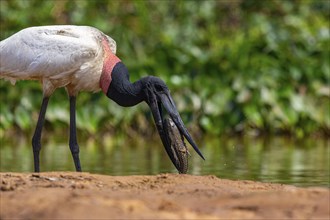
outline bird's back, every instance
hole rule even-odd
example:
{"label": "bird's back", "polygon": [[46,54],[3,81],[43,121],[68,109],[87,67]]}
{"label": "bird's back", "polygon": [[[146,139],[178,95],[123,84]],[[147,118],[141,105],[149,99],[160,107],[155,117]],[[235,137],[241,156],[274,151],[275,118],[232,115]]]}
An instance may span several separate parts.
{"label": "bird's back", "polygon": [[[56,88],[65,86],[71,83],[78,83],[82,80],[89,81],[89,84],[98,83],[99,78],[102,70],[103,60],[103,50],[101,41],[106,38],[112,52],[116,53],[116,44],[114,40],[95,28],[84,26],[58,25],[60,26],[48,26],[32,27],[24,29],[8,38],[0,42],[0,78],[4,78],[15,82],[17,80],[38,80],[51,82]],[[79,88],[82,90],[94,90],[94,88]],[[95,87],[95,85],[81,85],[83,87]]]}

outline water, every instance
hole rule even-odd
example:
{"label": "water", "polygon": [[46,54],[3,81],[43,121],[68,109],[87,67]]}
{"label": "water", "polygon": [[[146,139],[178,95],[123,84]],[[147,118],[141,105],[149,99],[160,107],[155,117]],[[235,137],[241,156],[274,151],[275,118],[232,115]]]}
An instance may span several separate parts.
{"label": "water", "polygon": [[[329,158],[330,144],[329,139],[306,139],[299,142],[284,138],[276,138],[258,139],[251,137],[225,139],[227,138],[206,137],[197,141],[206,159],[204,162],[190,147],[189,169],[188,173],[198,175],[215,175],[221,178],[262,181],[267,182],[292,184],[299,186],[322,186],[329,187]],[[158,137],[151,140],[145,140],[141,137],[134,140],[124,135],[117,135],[116,137],[106,136],[99,136],[91,138],[80,137],[79,142],[81,147],[80,154],[83,171],[111,175],[144,175],[168,172],[175,173],[177,172],[171,163]],[[29,137],[16,137],[13,139],[1,138],[0,153],[0,172],[33,172],[33,157]],[[65,135],[49,134],[44,136],[42,140],[43,147],[40,155],[41,171],[74,171],[73,163]]]}

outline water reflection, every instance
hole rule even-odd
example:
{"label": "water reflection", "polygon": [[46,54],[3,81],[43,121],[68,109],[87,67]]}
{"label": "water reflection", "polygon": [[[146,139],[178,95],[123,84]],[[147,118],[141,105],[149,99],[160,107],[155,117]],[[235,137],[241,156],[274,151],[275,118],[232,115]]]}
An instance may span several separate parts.
{"label": "water reflection", "polygon": [[[191,155],[189,173],[200,175],[215,175],[221,178],[255,180],[266,182],[288,183],[300,186],[324,186],[329,187],[329,140],[315,139],[309,139],[301,141],[295,141],[283,138],[276,138],[256,139],[252,137],[238,138],[214,138],[206,137],[201,140],[197,141],[206,159],[204,162],[190,149]],[[83,170],[87,172],[114,175],[147,174],[155,174],[167,172],[177,172],[165,152],[157,136],[152,140],[144,140],[140,138],[133,140],[121,135],[116,137],[102,136],[92,138],[80,137],[79,141],[81,146],[81,161]],[[6,138],[1,138],[0,172],[33,172],[33,160],[29,137],[20,137],[13,140]],[[74,166],[65,135],[63,135],[64,139],[54,139],[50,137],[43,137],[43,148],[40,155],[41,171],[74,171]]]}

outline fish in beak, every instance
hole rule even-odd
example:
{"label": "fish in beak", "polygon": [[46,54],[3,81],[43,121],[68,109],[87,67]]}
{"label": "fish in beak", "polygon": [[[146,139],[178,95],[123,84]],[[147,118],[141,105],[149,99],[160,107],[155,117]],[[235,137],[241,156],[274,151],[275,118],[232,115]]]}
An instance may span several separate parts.
{"label": "fish in beak", "polygon": [[168,140],[168,145],[166,146],[171,146],[165,148],[167,152],[173,163],[179,172],[183,174],[187,173],[188,169],[188,155],[190,155],[184,141],[184,137],[178,129],[174,122],[173,121],[170,117],[168,117],[163,120],[163,125],[166,136],[167,142]]}
{"label": "fish in beak", "polygon": [[[166,85],[163,81],[158,78],[154,77],[147,83],[145,88],[146,100],[151,110],[159,134],[166,151],[174,165],[180,173],[187,173],[187,164],[185,164],[188,153],[187,149],[184,142],[184,138],[188,141],[193,148],[202,159],[205,160],[204,156],[202,154],[186,128],[178,112],[174,102]],[[164,109],[169,117],[169,119],[165,119],[163,113]],[[186,148],[186,151],[182,150]],[[187,152],[185,153],[179,153],[181,152]]]}

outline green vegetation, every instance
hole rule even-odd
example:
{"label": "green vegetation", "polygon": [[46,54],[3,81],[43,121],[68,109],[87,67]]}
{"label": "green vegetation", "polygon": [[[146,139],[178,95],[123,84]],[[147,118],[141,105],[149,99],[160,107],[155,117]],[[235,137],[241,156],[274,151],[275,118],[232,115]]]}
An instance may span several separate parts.
{"label": "green vegetation", "polygon": [[[0,8],[1,40],[26,27],[39,25],[62,24],[91,25],[98,28],[115,39],[118,47],[118,55],[128,67],[133,81],[145,75],[156,75],[166,81],[170,89],[184,120],[193,130],[216,134],[227,134],[252,132],[256,133],[289,134],[301,137],[315,133],[330,134],[330,35],[329,30],[330,2],[326,0],[276,1],[260,1],[256,0],[238,1],[76,1],[72,0],[52,1],[26,0],[0,0]],[[142,132],[150,132],[151,116],[146,105],[123,109],[100,93],[94,94],[82,93],[78,96],[77,111],[78,128],[92,135],[100,130],[105,132],[124,129],[126,133]],[[25,132],[33,132],[42,98],[41,84],[34,82],[18,82],[15,87],[1,79],[0,84],[1,99],[0,136],[8,129],[20,129]],[[53,94],[46,117],[48,129],[63,129],[69,120],[69,106],[65,91],[61,89]]]}

